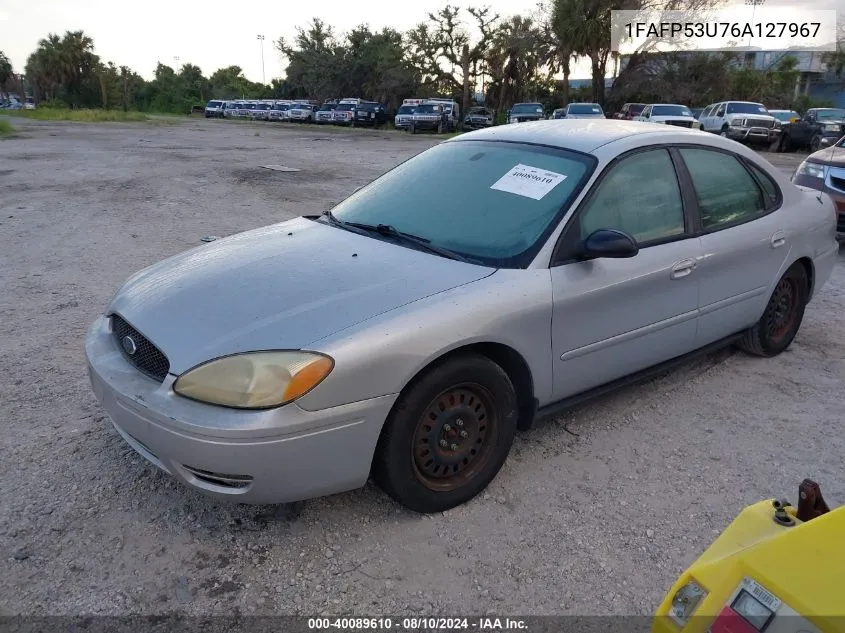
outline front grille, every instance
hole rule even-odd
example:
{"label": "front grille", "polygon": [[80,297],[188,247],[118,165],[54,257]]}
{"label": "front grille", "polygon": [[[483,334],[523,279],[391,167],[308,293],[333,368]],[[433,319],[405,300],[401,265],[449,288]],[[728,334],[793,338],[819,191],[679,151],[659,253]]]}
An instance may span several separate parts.
{"label": "front grille", "polygon": [[775,122],[763,119],[745,118],[745,127],[753,127],[772,128]]}
{"label": "front grille", "polygon": [[835,177],[831,176],[830,178],[831,184],[833,187],[841,191],[845,191],[845,179]]}
{"label": "front grille", "polygon": [[[169,370],[169,362],[166,356],[153,344],[119,315],[113,313],[111,317],[112,329],[116,344],[126,359],[141,372],[151,378],[161,382],[165,379]],[[135,352],[130,355],[124,345],[124,341],[127,337],[131,338],[135,347]]]}
{"label": "front grille", "polygon": [[668,120],[664,123],[671,125],[680,127],[691,128],[693,124],[691,121],[677,120]]}
{"label": "front grille", "polygon": [[837,225],[837,232],[845,233],[845,212],[841,212],[838,214]]}

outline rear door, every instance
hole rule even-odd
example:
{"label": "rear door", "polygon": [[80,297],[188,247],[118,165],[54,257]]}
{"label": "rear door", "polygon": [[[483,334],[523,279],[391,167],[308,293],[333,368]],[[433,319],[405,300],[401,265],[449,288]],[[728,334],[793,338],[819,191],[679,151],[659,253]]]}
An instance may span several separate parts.
{"label": "rear door", "polygon": [[740,331],[759,320],[767,302],[771,286],[789,253],[791,237],[779,211],[781,195],[776,184],[761,170],[728,151],[698,147],[682,147],[677,150],[689,175],[684,184],[691,188],[696,210],[696,221],[700,226],[702,251],[695,270],[699,281],[698,345],[705,345]]}
{"label": "rear door", "polygon": [[[692,216],[687,213],[670,152],[664,148],[650,148],[623,156],[606,169],[566,227],[552,261],[553,315],[552,329],[554,397],[559,400],[691,351],[695,345],[698,302],[698,277],[694,264],[701,254],[699,238],[692,236]],[[616,228],[631,234],[640,246],[639,254],[629,259],[597,259],[582,261],[577,256],[579,246],[588,235],[600,228]]]}

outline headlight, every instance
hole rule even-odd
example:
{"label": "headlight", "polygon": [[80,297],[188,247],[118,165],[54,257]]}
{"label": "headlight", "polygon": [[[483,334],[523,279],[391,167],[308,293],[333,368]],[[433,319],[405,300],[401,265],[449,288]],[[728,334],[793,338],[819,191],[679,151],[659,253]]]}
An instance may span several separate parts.
{"label": "headlight", "polygon": [[824,166],[820,164],[806,161],[803,161],[796,170],[796,175],[805,175],[813,178],[824,179]]}
{"label": "headlight", "polygon": [[174,392],[185,397],[207,403],[242,409],[258,409],[276,407],[292,402],[316,387],[333,370],[334,362],[330,357],[318,353],[301,351],[261,351],[227,356],[200,365],[179,376],[173,386]]}
{"label": "headlight", "polygon": [[673,597],[669,614],[672,619],[681,626],[685,626],[701,601],[708,593],[694,581],[690,581],[679,589]]}
{"label": "headlight", "polygon": [[835,132],[839,132],[840,130],[840,125],[838,124],[825,124],[824,129],[826,130],[824,131]]}
{"label": "headlight", "polygon": [[510,119],[510,123],[517,123],[518,121],[519,120],[515,117],[511,117]]}
{"label": "headlight", "polygon": [[730,121],[729,125],[733,127],[742,127],[744,122],[744,120],[739,118],[735,118]]}
{"label": "headlight", "polygon": [[695,129],[701,129],[701,125],[700,121],[696,120],[692,122],[692,128]]}

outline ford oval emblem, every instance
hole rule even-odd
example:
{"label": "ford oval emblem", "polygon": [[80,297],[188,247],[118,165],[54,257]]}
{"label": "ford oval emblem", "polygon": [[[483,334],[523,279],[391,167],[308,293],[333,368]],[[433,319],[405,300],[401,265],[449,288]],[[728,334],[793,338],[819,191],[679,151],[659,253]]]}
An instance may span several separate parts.
{"label": "ford oval emblem", "polygon": [[127,335],[123,337],[121,343],[124,350],[130,356],[135,354],[137,350],[137,346],[133,338]]}

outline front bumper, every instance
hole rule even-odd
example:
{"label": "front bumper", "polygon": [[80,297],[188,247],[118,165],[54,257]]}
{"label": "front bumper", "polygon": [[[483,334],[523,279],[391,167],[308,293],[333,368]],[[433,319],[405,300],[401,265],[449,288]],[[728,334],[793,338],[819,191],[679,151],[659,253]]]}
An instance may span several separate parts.
{"label": "front bumper", "polygon": [[85,343],[89,374],[94,393],[123,439],[138,453],[154,465],[191,488],[210,496],[251,504],[282,503],[317,497],[358,488],[366,483],[379,433],[397,395],[389,395],[317,411],[307,411],[294,403],[275,409],[256,411],[237,410],[198,403],[174,394],[171,388],[175,377],[170,375],[160,384],[137,371],[124,357],[115,344],[109,318],[99,317],[88,332]]}
{"label": "front bumper", "polygon": [[777,128],[749,127],[742,127],[730,126],[728,129],[728,137],[734,140],[742,142],[748,142],[771,143],[779,137],[781,129]]}
{"label": "front bumper", "polygon": [[440,126],[442,122],[440,119],[430,120],[420,120],[414,119],[412,122],[414,128],[421,130],[436,130]]}

